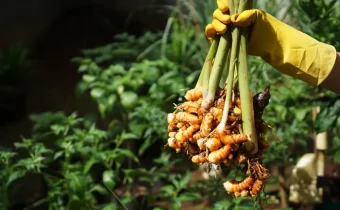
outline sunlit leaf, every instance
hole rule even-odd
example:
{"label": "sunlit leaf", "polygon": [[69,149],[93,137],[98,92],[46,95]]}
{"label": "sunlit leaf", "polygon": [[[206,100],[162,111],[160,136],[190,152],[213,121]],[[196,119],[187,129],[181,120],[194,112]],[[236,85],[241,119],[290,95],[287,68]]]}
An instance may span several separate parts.
{"label": "sunlit leaf", "polygon": [[115,182],[115,175],[113,170],[107,170],[103,172],[103,177],[102,175],[103,182],[109,189],[113,189],[116,183]]}
{"label": "sunlit leaf", "polygon": [[102,97],[105,92],[103,89],[99,88],[95,88],[93,89],[92,89],[90,93],[91,95],[94,99],[98,99],[98,98]]}
{"label": "sunlit leaf", "polygon": [[137,97],[136,93],[129,91],[125,91],[127,92],[122,92],[124,93],[120,96],[122,105],[127,108],[131,108],[136,104],[137,100],[138,97]]}
{"label": "sunlit leaf", "polygon": [[164,195],[171,195],[174,191],[175,190],[173,186],[171,185],[167,185],[160,188],[161,193],[162,192],[166,194]]}
{"label": "sunlit leaf", "polygon": [[8,186],[13,182],[16,180],[21,178],[25,176],[26,172],[21,170],[17,170],[19,171],[16,171],[10,174],[10,175],[6,183],[7,187]]}
{"label": "sunlit leaf", "polygon": [[83,173],[87,174],[96,163],[100,163],[99,162],[97,159],[91,158],[90,160],[86,162],[85,167],[84,165]]}
{"label": "sunlit leaf", "polygon": [[97,192],[103,195],[108,194],[109,192],[107,188],[101,183],[100,184],[96,184],[93,188],[92,187],[90,191]]}
{"label": "sunlit leaf", "polygon": [[86,74],[85,76],[84,74],[82,78],[85,82],[89,83],[93,82],[96,78],[95,76]]}

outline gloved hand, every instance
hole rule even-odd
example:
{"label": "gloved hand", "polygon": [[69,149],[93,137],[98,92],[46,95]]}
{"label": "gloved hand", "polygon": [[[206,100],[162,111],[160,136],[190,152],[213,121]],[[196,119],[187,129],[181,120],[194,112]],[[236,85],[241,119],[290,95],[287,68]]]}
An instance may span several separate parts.
{"label": "gloved hand", "polygon": [[215,10],[213,14],[213,19],[212,23],[207,25],[205,29],[206,35],[209,40],[212,41],[216,34],[216,33],[220,34],[224,34],[227,30],[227,24],[231,23],[230,22],[230,16],[228,13],[229,8],[227,2],[227,0],[217,0],[218,9]]}
{"label": "gloved hand", "polygon": [[[325,80],[333,68],[336,58],[336,49],[330,45],[322,43],[307,35],[280,21],[264,11],[254,9],[252,10],[247,10],[238,15],[239,14],[233,15],[230,17],[232,24],[237,26],[246,27],[250,26],[250,30],[248,48],[248,54],[261,57],[264,60],[278,70],[283,73],[304,81],[314,86],[319,85]],[[224,31],[219,32],[220,26],[216,27],[216,21],[213,21],[212,26],[218,34]],[[214,16],[214,19],[218,19],[220,16]]]}

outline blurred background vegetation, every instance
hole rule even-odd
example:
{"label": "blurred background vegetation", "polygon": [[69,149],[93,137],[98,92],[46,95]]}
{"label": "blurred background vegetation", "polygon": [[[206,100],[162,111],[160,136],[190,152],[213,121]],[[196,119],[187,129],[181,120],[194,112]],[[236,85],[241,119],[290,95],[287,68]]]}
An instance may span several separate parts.
{"label": "blurred background vegetation", "polygon": [[[209,47],[204,34],[204,26],[212,20],[211,14],[216,7],[215,0],[204,1],[194,0],[180,0],[176,2],[148,2],[141,6],[134,4],[125,15],[117,14],[117,18],[98,8],[90,9],[84,6],[71,15],[72,10],[68,11],[47,35],[37,38],[44,41],[25,44],[13,44],[0,48],[0,105],[1,109],[0,194],[0,209],[102,209],[106,210],[125,209],[202,209],[221,210],[225,209],[286,208],[293,207],[287,199],[291,170],[301,155],[314,150],[314,132],[328,131],[330,144],[328,153],[333,161],[340,161],[340,97],[326,90],[309,86],[302,82],[281,74],[258,58],[249,57],[251,91],[260,92],[266,85],[271,84],[272,97],[262,119],[276,129],[282,143],[277,142],[273,132],[268,131],[267,138],[271,145],[264,155],[264,164],[271,169],[272,175],[265,189],[265,200],[240,198],[234,199],[223,190],[222,182],[228,178],[238,176],[237,171],[225,171],[216,175],[194,165],[184,156],[164,147],[166,140],[166,114],[174,110],[174,103],[182,102],[185,91],[193,87],[197,79]],[[335,0],[286,0],[256,0],[253,7],[264,10],[320,40],[333,45],[340,51],[340,3]],[[154,17],[135,22],[147,8],[147,15],[161,15],[156,24]],[[70,32],[71,19],[75,25],[89,25],[84,31]],[[313,121],[312,109],[315,105],[322,107],[317,119]],[[63,42],[57,39],[58,35],[68,40]],[[84,37],[80,34],[96,34],[95,38],[90,35]],[[85,40],[85,44],[78,44]]]}

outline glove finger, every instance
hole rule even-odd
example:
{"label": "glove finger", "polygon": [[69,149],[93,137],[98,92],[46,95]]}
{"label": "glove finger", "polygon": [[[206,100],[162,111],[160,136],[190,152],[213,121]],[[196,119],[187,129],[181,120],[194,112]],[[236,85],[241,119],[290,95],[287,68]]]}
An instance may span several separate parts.
{"label": "glove finger", "polygon": [[239,14],[235,14],[230,17],[232,23],[237,26],[246,27],[250,25],[255,22],[257,15],[256,10],[247,10]]}
{"label": "glove finger", "polygon": [[228,5],[227,0],[217,0],[218,9],[222,12],[227,12],[229,9]]}
{"label": "glove finger", "polygon": [[227,13],[223,13],[218,9],[216,9],[213,14],[213,18],[216,19],[225,24],[229,24],[230,22],[230,15],[226,14]]}
{"label": "glove finger", "polygon": [[217,33],[220,34],[224,34],[227,30],[227,26],[218,20],[217,19],[213,19],[212,24],[212,25]]}
{"label": "glove finger", "polygon": [[213,25],[212,24],[208,24],[205,29],[205,33],[207,38],[210,40],[212,40],[216,35],[216,31]]}

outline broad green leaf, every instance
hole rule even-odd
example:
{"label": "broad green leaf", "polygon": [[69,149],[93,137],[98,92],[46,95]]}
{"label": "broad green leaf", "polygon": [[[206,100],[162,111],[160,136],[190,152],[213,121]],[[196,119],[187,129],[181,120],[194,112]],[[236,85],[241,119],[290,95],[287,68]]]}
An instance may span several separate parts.
{"label": "broad green leaf", "polygon": [[184,177],[180,177],[182,178],[180,179],[178,188],[181,189],[186,187],[189,182],[191,178],[191,175],[189,171],[188,171]]}
{"label": "broad green leaf", "polygon": [[109,204],[105,205],[105,207],[101,210],[119,210],[119,207],[116,205],[118,204],[113,203]]}
{"label": "broad green leaf", "polygon": [[107,170],[103,172],[103,177],[102,175],[103,182],[109,189],[113,189],[115,187],[115,183],[116,185],[114,178],[115,180],[115,175],[113,170]]}
{"label": "broad green leaf", "polygon": [[137,137],[134,133],[123,133],[120,138],[121,138],[122,141],[129,140],[133,140],[138,139],[138,135]]}
{"label": "broad green leaf", "polygon": [[30,148],[33,144],[33,140],[29,139],[23,139],[23,141],[21,142],[15,142],[14,145],[17,149],[26,149]]}
{"label": "broad green leaf", "polygon": [[173,186],[171,185],[166,185],[162,187],[161,186],[160,191],[165,193],[166,196],[169,196],[173,194],[175,190]]}
{"label": "broad green leaf", "polygon": [[302,121],[305,117],[308,112],[312,110],[310,108],[306,108],[304,109],[300,109],[296,110],[296,116],[297,120]]}
{"label": "broad green leaf", "polygon": [[5,151],[1,151],[0,149],[0,163],[8,164],[10,161],[17,153],[15,152]]}
{"label": "broad green leaf", "polygon": [[84,167],[83,173],[85,174],[89,173],[93,165],[96,165],[94,164],[99,163],[99,160],[95,159],[96,158],[92,158],[88,161],[87,161]]}
{"label": "broad green leaf", "polygon": [[132,108],[137,102],[138,97],[135,92],[130,91],[127,91],[123,92],[120,96],[122,105],[127,108]]}
{"label": "broad green leaf", "polygon": [[181,209],[182,203],[180,199],[174,198],[170,200],[171,206],[170,210],[177,210]]}
{"label": "broad green leaf", "polygon": [[101,104],[98,105],[98,108],[100,113],[103,119],[104,117],[105,119],[107,108],[107,106],[106,105],[101,103]]}
{"label": "broad green leaf", "polygon": [[144,133],[145,129],[149,127],[150,126],[144,123],[141,123],[137,120],[131,120],[129,124],[129,129],[132,130],[135,135],[139,137],[142,137],[143,133]]}
{"label": "broad green leaf", "polygon": [[53,134],[59,135],[66,132],[64,131],[67,131],[68,127],[67,127],[63,125],[55,124],[57,125],[51,125],[51,130],[55,133]]}
{"label": "broad green leaf", "polygon": [[119,74],[123,75],[126,74],[126,71],[125,71],[123,66],[121,65],[112,65],[109,67],[109,71],[111,71],[115,74]]}
{"label": "broad green leaf", "polygon": [[113,107],[113,106],[117,99],[117,96],[115,95],[110,95],[107,100],[108,105],[109,107]]}
{"label": "broad green leaf", "polygon": [[12,182],[14,182],[16,180],[21,178],[25,176],[26,172],[22,170],[18,170],[20,171],[15,171],[11,173],[6,183],[7,188]]}
{"label": "broad green leaf", "polygon": [[55,160],[56,160],[64,155],[64,151],[63,150],[61,151],[56,152],[53,158]]}
{"label": "broad green leaf", "polygon": [[86,64],[82,64],[84,65],[80,65],[80,67],[78,69],[79,72],[84,72],[88,70],[88,65]]}
{"label": "broad green leaf", "polygon": [[183,202],[183,201],[187,201],[196,200],[200,198],[202,196],[198,193],[192,192],[184,192],[179,195],[179,199]]}
{"label": "broad green leaf", "polygon": [[121,201],[123,204],[127,204],[135,200],[137,198],[135,196],[129,195],[131,196],[126,196],[122,198],[121,197]]}
{"label": "broad green leaf", "polygon": [[90,93],[91,95],[94,99],[98,99],[102,97],[105,91],[103,89],[99,88],[96,88],[92,89]]}
{"label": "broad green leaf", "polygon": [[90,191],[92,192],[94,191],[99,193],[103,195],[109,194],[108,193],[109,191],[108,190],[105,186],[104,187],[102,183],[100,184],[96,184],[93,188],[92,187]]}
{"label": "broad green leaf", "polygon": [[154,179],[150,177],[143,176],[139,178],[140,181],[145,182],[151,185],[154,184]]}
{"label": "broad green leaf", "polygon": [[93,82],[96,78],[95,76],[86,74],[85,76],[84,74],[82,78],[85,82],[89,83]]}
{"label": "broad green leaf", "polygon": [[146,138],[143,142],[138,151],[138,155],[141,156],[142,156],[147,149],[156,141],[156,138],[152,136],[150,136]]}
{"label": "broad green leaf", "polygon": [[68,173],[66,176],[68,183],[69,189],[72,190],[68,193],[73,193],[74,195],[75,196],[79,196],[77,197],[82,198],[84,197],[87,190],[86,190],[88,183],[88,177],[87,177],[84,175],[73,173]]}

